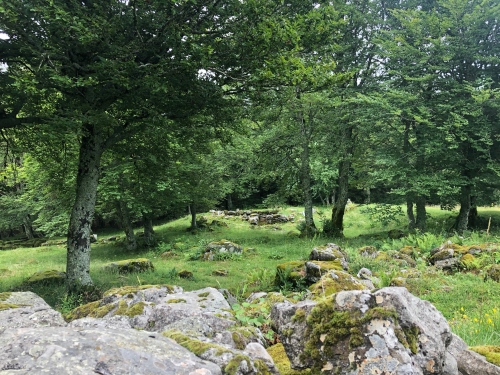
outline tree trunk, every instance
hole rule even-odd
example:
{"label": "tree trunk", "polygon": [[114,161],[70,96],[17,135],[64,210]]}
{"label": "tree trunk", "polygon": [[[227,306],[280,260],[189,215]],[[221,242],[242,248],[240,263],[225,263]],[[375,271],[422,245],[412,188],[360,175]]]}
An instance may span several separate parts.
{"label": "tree trunk", "polygon": [[120,220],[122,228],[124,231],[127,241],[126,247],[127,251],[133,252],[137,250],[137,240],[135,235],[128,208],[125,201],[121,198],[118,202],[118,206],[120,215]]}
{"label": "tree trunk", "polygon": [[468,217],[468,227],[471,228],[476,228],[478,224],[477,221],[478,213],[476,199],[477,201],[477,196],[471,196],[471,206]]}
{"label": "tree trunk", "polygon": [[197,229],[197,222],[196,218],[197,214],[196,212],[196,208],[194,204],[190,204],[189,207],[190,212],[191,216],[191,225],[190,229],[193,230]]}
{"label": "tree trunk", "polygon": [[344,142],[346,149],[343,159],[340,161],[338,169],[339,169],[338,185],[335,203],[332,209],[332,231],[331,235],[335,237],[343,237],[343,219],[345,212],[345,208],[347,204],[348,200],[349,176],[351,165],[351,158],[354,147],[354,141],[353,126],[349,126],[343,131],[342,141]]}
{"label": "tree trunk", "polygon": [[308,144],[304,144],[301,159],[301,181],[304,203],[304,207],[305,225],[306,223],[305,231],[303,234],[307,237],[313,236],[316,232],[316,227],[314,222],[313,213],[312,188],[311,190],[311,174],[309,162],[309,149]]}
{"label": "tree trunk", "polygon": [[143,213],[144,231],[144,240],[145,246],[150,247],[152,247],[156,245],[156,241],[154,237],[154,231],[153,227],[152,218],[150,215],[144,214]]}
{"label": "tree trunk", "polygon": [[232,210],[233,208],[232,196],[233,195],[229,194],[227,196],[227,208],[228,210]]}
{"label": "tree trunk", "polygon": [[[311,183],[310,152],[309,148],[312,132],[312,115],[310,112],[308,123],[304,116],[303,110],[299,110],[296,114],[296,118],[300,125],[302,148],[300,159],[300,181],[302,190],[304,205],[305,228],[302,233],[303,236],[308,237],[312,237],[316,232],[316,228],[313,216],[313,205]],[[296,89],[297,98],[300,99],[300,91]]]}
{"label": "tree trunk", "polygon": [[23,228],[28,240],[36,238],[35,237],[31,219],[29,215],[28,215],[24,218],[23,223]]}
{"label": "tree trunk", "polygon": [[413,210],[413,201],[409,193],[406,196],[406,205],[407,209],[406,210],[408,221],[408,228],[410,232],[414,231],[416,226],[414,213]]}
{"label": "tree trunk", "polygon": [[419,230],[422,233],[426,231],[426,199],[424,196],[418,195],[416,199],[416,219],[415,228]]}
{"label": "tree trunk", "polygon": [[467,230],[468,226],[468,221],[469,215],[471,208],[471,189],[470,185],[466,185],[461,187],[460,202],[460,210],[458,215],[454,226],[458,233],[463,233],[463,231]]}
{"label": "tree trunk", "polygon": [[76,195],[74,204],[71,212],[68,230],[67,241],[67,255],[66,278],[67,287],[69,291],[76,291],[81,287],[93,286],[93,284],[90,274],[90,259],[91,247],[90,242],[91,226],[93,219],[95,208],[98,181],[99,177],[99,168],[102,151],[100,141],[101,137],[92,126],[86,126],[88,132],[82,138],[80,146],[77,177],[76,182]]}
{"label": "tree trunk", "polygon": [[371,201],[371,191],[370,187],[367,187],[365,190],[366,195],[365,202],[367,204],[369,204]]}

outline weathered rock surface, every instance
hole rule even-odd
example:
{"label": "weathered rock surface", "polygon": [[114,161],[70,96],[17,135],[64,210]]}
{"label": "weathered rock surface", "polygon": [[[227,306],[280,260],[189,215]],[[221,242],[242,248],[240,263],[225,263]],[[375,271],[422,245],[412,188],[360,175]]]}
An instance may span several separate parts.
{"label": "weathered rock surface", "polygon": [[319,303],[307,301],[296,304],[287,303],[277,304],[273,308],[271,317],[293,367],[298,369],[310,367],[325,374],[367,375],[376,374],[415,374],[444,374],[444,368],[449,373],[458,374],[457,364],[447,356],[447,349],[452,340],[452,335],[448,324],[444,318],[431,304],[412,295],[404,288],[382,288],[374,293],[366,291],[354,291],[340,292]]}
{"label": "weathered rock surface", "polygon": [[223,295],[213,287],[184,293],[181,288],[168,286],[141,286],[117,288],[106,292],[104,299],[79,307],[67,316],[75,320],[68,324],[40,298],[32,293],[1,293],[0,298],[4,310],[0,311],[0,367],[2,374],[48,373],[55,374],[206,374],[226,374],[237,375],[278,374],[273,362],[261,344],[265,341],[260,331],[254,327],[238,327],[231,313],[229,305]]}
{"label": "weathered rock surface", "polygon": [[0,330],[6,328],[42,327],[49,326],[65,326],[66,323],[60,313],[52,309],[42,298],[31,292],[17,292],[13,293],[0,293],[5,297],[0,299]]}
{"label": "weathered rock surface", "polygon": [[327,243],[326,245],[313,248],[309,256],[309,260],[326,261],[333,261],[338,260],[341,264],[343,269],[347,271],[349,267],[347,260],[347,256],[342,250],[339,246],[333,243]]}
{"label": "weathered rock surface", "polygon": [[191,375],[198,374],[209,375],[222,374],[220,368],[213,363],[201,359],[171,340],[155,333],[132,330],[119,330],[107,328],[97,328],[78,329],[70,327],[45,327],[43,328],[29,328],[7,329],[0,334],[0,370],[4,375],[46,373],[55,375],[80,374],[124,375],[149,374],[182,374]]}
{"label": "weathered rock surface", "polygon": [[453,334],[451,343],[447,349],[450,356],[454,358],[457,363],[458,369],[462,375],[500,375],[500,367],[497,366],[487,361],[485,357],[468,349],[467,344],[457,336]]}
{"label": "weathered rock surface", "polygon": [[216,259],[217,255],[222,254],[232,254],[241,255],[243,251],[242,247],[230,241],[222,239],[224,240],[210,242],[206,247],[201,259],[208,260],[212,260]]}
{"label": "weathered rock surface", "polygon": [[104,270],[113,272],[124,273],[141,272],[150,271],[154,271],[154,266],[150,259],[144,258],[139,258],[135,259],[129,259],[110,263],[102,267]]}

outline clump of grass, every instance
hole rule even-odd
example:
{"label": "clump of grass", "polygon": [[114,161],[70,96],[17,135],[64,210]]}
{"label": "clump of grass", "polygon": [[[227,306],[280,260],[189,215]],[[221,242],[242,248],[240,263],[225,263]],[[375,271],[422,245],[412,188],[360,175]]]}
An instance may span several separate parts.
{"label": "clump of grass", "polygon": [[454,313],[454,317],[450,321],[450,326],[454,333],[461,337],[469,346],[484,345],[500,345],[500,310],[496,308],[492,308],[482,313],[474,310],[467,311],[463,306]]}

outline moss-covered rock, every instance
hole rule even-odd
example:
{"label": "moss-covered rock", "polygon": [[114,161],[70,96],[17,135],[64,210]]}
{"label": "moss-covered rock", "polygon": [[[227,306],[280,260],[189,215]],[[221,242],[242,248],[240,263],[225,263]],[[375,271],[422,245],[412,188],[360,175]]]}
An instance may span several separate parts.
{"label": "moss-covered rock", "polygon": [[104,297],[115,295],[116,296],[124,296],[129,294],[133,294],[143,290],[154,288],[159,289],[165,289],[169,293],[175,293],[176,287],[166,284],[161,285],[150,285],[132,286],[128,286],[116,288],[109,289],[109,290],[103,293]]}
{"label": "moss-covered rock", "polygon": [[296,370],[292,369],[290,365],[290,361],[287,356],[282,343],[277,344],[267,348],[267,351],[273,359],[273,360],[281,375],[307,375],[311,374],[311,369],[301,370]]}
{"label": "moss-covered rock", "polygon": [[343,265],[341,261],[337,259],[332,261],[309,261],[304,264],[305,270],[305,274],[304,279],[308,285],[315,283],[320,280],[322,276],[332,271],[339,271],[344,269]]}
{"label": "moss-covered rock", "polygon": [[12,293],[10,292],[1,292],[0,295],[0,301],[5,301],[10,297]]}
{"label": "moss-covered rock", "polygon": [[11,309],[13,309],[21,307],[22,305],[13,304],[4,302],[0,302],[0,311]]}
{"label": "moss-covered rock", "polygon": [[340,270],[333,270],[324,276],[320,280],[309,287],[309,289],[312,293],[313,299],[320,299],[327,296],[337,293],[341,291],[352,290],[364,290],[368,289],[360,280],[354,277],[348,273]]}
{"label": "moss-covered rock", "polygon": [[154,266],[150,259],[144,258],[139,258],[135,259],[130,259],[109,263],[102,268],[106,271],[112,271],[120,273],[128,273],[139,272],[154,271]]}
{"label": "moss-covered rock", "polygon": [[478,262],[477,264],[477,259],[474,255],[467,253],[463,255],[462,255],[460,259],[460,263],[463,268],[467,270],[472,270],[477,268]]}
{"label": "moss-covered rock", "polygon": [[190,271],[186,270],[182,270],[178,272],[178,276],[181,278],[186,279],[192,279],[193,277],[193,273]]}
{"label": "moss-covered rock", "polygon": [[66,273],[61,271],[53,270],[48,270],[46,271],[41,271],[37,272],[28,278],[25,282],[28,284],[35,284],[42,283],[40,284],[51,283],[64,283],[66,279]]}
{"label": "moss-covered rock", "polygon": [[480,354],[484,356],[488,362],[500,367],[500,346],[485,345],[483,346],[478,346],[470,347],[470,351],[471,350]]}
{"label": "moss-covered rock", "polygon": [[490,279],[495,281],[500,282],[500,264],[495,264],[485,268],[485,279]]}
{"label": "moss-covered rock", "polygon": [[141,302],[129,304],[124,300],[120,300],[118,304],[118,306],[117,310],[113,312],[113,315],[118,315],[130,317],[134,317],[143,313],[144,309],[144,308],[147,304],[143,302]]}
{"label": "moss-covered rock", "polygon": [[275,281],[275,285],[281,288],[286,284],[294,286],[298,286],[304,278],[305,274],[305,261],[291,261],[283,263],[277,265]]}
{"label": "moss-covered rock", "polygon": [[378,251],[376,247],[372,246],[363,246],[365,247],[358,248],[357,251],[358,254],[364,257],[374,258],[378,255]]}
{"label": "moss-covered rock", "polygon": [[213,276],[225,277],[228,276],[228,270],[224,269],[219,269],[217,270],[213,270],[212,273]]}

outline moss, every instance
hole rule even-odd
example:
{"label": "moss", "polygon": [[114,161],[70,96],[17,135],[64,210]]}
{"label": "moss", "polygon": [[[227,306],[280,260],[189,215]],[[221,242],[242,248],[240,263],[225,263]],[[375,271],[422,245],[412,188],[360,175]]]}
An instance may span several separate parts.
{"label": "moss", "polygon": [[460,261],[463,267],[468,270],[471,270],[476,268],[477,260],[475,256],[471,254],[467,253],[460,258]]}
{"label": "moss", "polygon": [[139,302],[130,306],[128,305],[126,301],[122,300],[120,300],[118,305],[118,309],[115,311],[113,315],[120,315],[129,317],[133,317],[142,314],[146,305],[147,304],[143,302]]}
{"label": "moss", "polygon": [[0,311],[6,310],[9,309],[13,309],[18,308],[22,306],[24,305],[21,305],[13,304],[2,302],[0,302]]}
{"label": "moss", "polygon": [[150,259],[144,258],[138,258],[136,259],[129,259],[110,263],[104,266],[104,270],[116,270],[120,273],[141,272],[149,271],[153,271],[154,267]]}
{"label": "moss", "polygon": [[68,313],[64,315],[65,320],[69,322],[86,317],[98,308],[99,308],[100,303],[99,301],[95,301],[78,307],[74,309]]}
{"label": "moss", "polygon": [[474,351],[484,356],[485,357],[487,361],[497,366],[500,366],[500,346],[485,345],[483,346],[477,346],[469,348],[469,349]]}
{"label": "moss", "polygon": [[167,303],[186,303],[186,300],[184,299],[178,298],[180,299],[170,299],[165,302]]}
{"label": "moss", "polygon": [[408,347],[413,354],[417,354],[418,352],[418,340],[419,330],[417,326],[413,326],[408,328],[403,327],[402,329],[405,335],[408,346]]}
{"label": "moss", "polygon": [[286,337],[290,337],[293,334],[294,330],[293,328],[287,328],[289,329],[284,329],[281,331],[282,335]]}
{"label": "moss", "polygon": [[500,264],[496,264],[490,266],[485,269],[486,272],[485,279],[491,279],[495,281],[500,282]]}
{"label": "moss", "polygon": [[305,320],[306,316],[306,314],[304,310],[300,308],[298,308],[295,313],[293,317],[291,319],[292,322],[302,322]]}
{"label": "moss", "polygon": [[286,354],[285,350],[282,344],[280,343],[267,348],[267,351],[272,358],[276,367],[277,367],[281,375],[308,375],[312,372],[308,369],[299,371],[291,369],[290,361]]}
{"label": "moss", "polygon": [[385,252],[382,251],[378,253],[378,254],[375,258],[376,261],[383,262],[389,262],[392,258]]}
{"label": "moss", "polygon": [[368,288],[358,280],[351,275],[346,272],[342,271],[334,271],[335,278],[331,277],[324,277],[323,279],[312,285],[309,288],[313,295],[313,299],[315,299],[326,296],[329,296],[335,293],[346,290],[364,290]]}
{"label": "moss", "polygon": [[188,279],[192,279],[193,277],[193,273],[191,271],[185,270],[183,270],[178,272],[178,276],[181,278]]}
{"label": "moss", "polygon": [[288,283],[296,286],[300,284],[302,280],[305,275],[304,261],[292,261],[277,265],[275,281],[275,285],[278,287],[281,287]]}
{"label": "moss", "polygon": [[222,346],[205,342],[195,339],[193,339],[176,330],[168,330],[164,332],[163,331],[162,335],[172,339],[182,346],[198,356],[202,355],[202,354],[211,349],[216,349],[216,355],[219,356],[225,353],[230,353],[230,351]]}
{"label": "moss", "polygon": [[346,350],[361,346],[364,344],[365,337],[363,335],[364,325],[375,319],[390,320],[397,323],[397,314],[394,309],[381,307],[376,307],[369,309],[363,314],[359,310],[353,311],[340,311],[335,309],[334,295],[326,298],[315,306],[307,318],[307,339],[302,356],[302,358],[312,359],[313,367],[313,372],[320,371],[326,363],[325,358],[330,356],[337,346],[342,347]]}
{"label": "moss", "polygon": [[8,299],[11,295],[13,293],[9,292],[1,292],[0,295],[0,301],[4,301]]}
{"label": "moss", "polygon": [[241,362],[246,361],[249,368],[251,368],[251,362],[249,357],[241,354],[237,354],[232,358],[224,368],[223,374],[232,375],[236,374],[237,371],[240,366]]}
{"label": "moss", "polygon": [[90,317],[97,318],[101,318],[108,314],[109,312],[115,308],[115,305],[113,304],[107,304],[103,306],[97,308],[88,315]]}
{"label": "moss", "polygon": [[254,365],[256,369],[258,374],[267,375],[271,375],[272,373],[270,372],[268,367],[263,360],[257,359],[255,360],[254,361]]}
{"label": "moss", "polygon": [[244,340],[244,337],[237,332],[232,332],[232,338],[235,344],[236,349],[243,350],[245,349],[247,342],[246,344],[246,340]]}
{"label": "moss", "polygon": [[37,272],[31,276],[25,281],[28,283],[44,283],[61,282],[61,283],[65,282],[66,276],[65,272],[61,272],[56,270],[51,270],[47,271],[43,271]]}
{"label": "moss", "polygon": [[113,295],[122,296],[129,294],[137,293],[139,291],[147,289],[155,288],[157,289],[166,288],[169,293],[171,293],[175,290],[172,286],[168,285],[142,285],[140,286],[128,286],[117,288],[113,288],[109,290],[104,293],[104,297]]}
{"label": "moss", "polygon": [[203,298],[208,297],[210,294],[210,292],[202,292],[204,293],[200,293],[199,292],[198,297]]}

